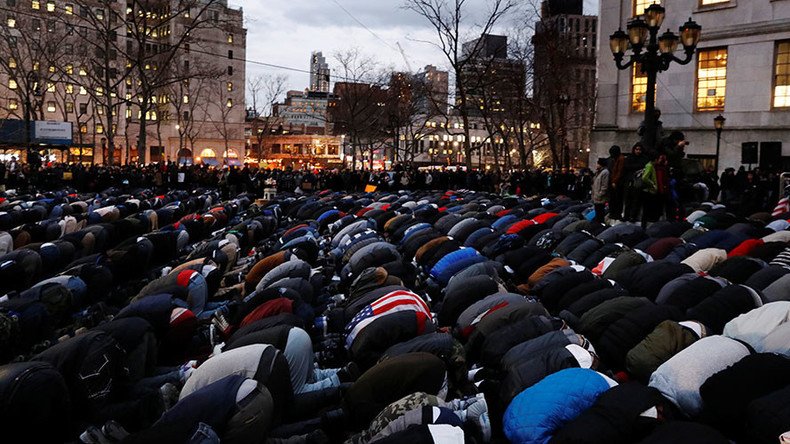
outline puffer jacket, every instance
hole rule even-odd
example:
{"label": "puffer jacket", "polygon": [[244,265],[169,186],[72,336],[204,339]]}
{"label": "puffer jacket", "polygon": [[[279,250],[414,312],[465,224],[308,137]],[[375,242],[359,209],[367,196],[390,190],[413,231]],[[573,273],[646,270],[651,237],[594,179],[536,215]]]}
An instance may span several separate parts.
{"label": "puffer jacket", "polygon": [[625,361],[626,370],[639,381],[647,382],[650,376],[661,364],[705,335],[704,325],[690,321],[680,323],[670,320],[666,320],[661,323],[638,344],[628,351]]}
{"label": "puffer jacket", "polygon": [[649,409],[660,407],[666,402],[658,391],[634,382],[628,382],[612,388],[603,393],[592,406],[559,430],[549,442],[550,444],[569,443],[603,444],[633,442],[642,437],[660,423],[658,419],[640,415]]}
{"label": "puffer jacket", "polygon": [[528,388],[516,396],[506,409],[503,421],[504,433],[512,444],[543,444],[548,442],[557,430],[577,417],[595,403],[599,396],[610,388],[615,383],[594,370],[577,368],[571,368],[562,370],[546,377],[538,383]]}

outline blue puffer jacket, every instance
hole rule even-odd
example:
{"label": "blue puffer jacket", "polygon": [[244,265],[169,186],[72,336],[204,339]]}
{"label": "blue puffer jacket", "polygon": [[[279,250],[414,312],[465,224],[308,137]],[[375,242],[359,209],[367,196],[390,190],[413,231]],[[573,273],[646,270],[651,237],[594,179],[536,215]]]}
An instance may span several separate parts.
{"label": "blue puffer jacket", "polygon": [[430,276],[439,283],[442,287],[446,286],[452,276],[467,267],[481,262],[485,262],[487,258],[481,255],[474,248],[462,248],[444,256],[442,259],[437,262],[430,272]]}
{"label": "blue puffer jacket", "polygon": [[503,419],[504,433],[512,444],[547,444],[555,432],[594,404],[598,396],[610,388],[605,378],[594,370],[578,368],[571,368],[562,370],[546,377],[536,384],[526,389],[516,396],[507,408]]}

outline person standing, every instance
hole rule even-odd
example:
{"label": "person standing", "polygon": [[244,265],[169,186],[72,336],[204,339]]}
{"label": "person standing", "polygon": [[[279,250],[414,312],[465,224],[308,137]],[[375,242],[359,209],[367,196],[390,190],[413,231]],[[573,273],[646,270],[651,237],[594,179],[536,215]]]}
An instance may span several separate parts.
{"label": "person standing", "polygon": [[624,192],[624,176],[625,156],[622,154],[619,146],[614,145],[609,149],[610,157],[608,161],[609,179],[609,191],[610,195],[609,204],[609,218],[615,220],[623,220],[622,212],[623,208]]}
{"label": "person standing", "polygon": [[[640,203],[641,195],[641,190],[639,185],[641,184],[641,172],[650,159],[644,152],[644,148],[641,142],[637,142],[632,148],[631,154],[626,157],[623,176],[624,176],[623,184],[625,187],[625,198],[624,219],[633,223],[638,220],[641,207]],[[640,177],[636,177],[639,173]]]}
{"label": "person standing", "polygon": [[647,163],[643,171],[642,179],[643,189],[642,200],[643,204],[642,213],[642,227],[646,228],[648,222],[654,222],[659,220],[664,213],[669,200],[670,190],[668,165],[666,153],[657,153],[652,161]]}
{"label": "person standing", "polygon": [[610,173],[607,168],[607,159],[599,158],[597,162],[595,175],[592,184],[592,199],[595,210],[595,216],[594,221],[603,223],[606,203],[609,199],[609,193]]}

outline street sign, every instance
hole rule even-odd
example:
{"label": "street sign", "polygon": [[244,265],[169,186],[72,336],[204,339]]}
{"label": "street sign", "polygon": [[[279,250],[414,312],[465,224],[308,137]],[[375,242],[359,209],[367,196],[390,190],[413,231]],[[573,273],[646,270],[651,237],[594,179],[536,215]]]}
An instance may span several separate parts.
{"label": "street sign", "polygon": [[35,121],[33,128],[33,138],[32,142],[37,144],[58,145],[72,145],[72,122],[48,121]]}

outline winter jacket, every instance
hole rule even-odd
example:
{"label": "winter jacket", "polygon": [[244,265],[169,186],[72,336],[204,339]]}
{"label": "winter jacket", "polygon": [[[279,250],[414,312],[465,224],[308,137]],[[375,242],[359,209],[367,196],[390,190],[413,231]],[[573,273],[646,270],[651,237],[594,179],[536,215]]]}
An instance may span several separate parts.
{"label": "winter jacket", "polygon": [[661,304],[672,305],[685,310],[692,308],[724,287],[729,284],[726,280],[707,276],[700,276],[696,274],[685,274],[671,281],[664,286],[656,299],[656,303]]}
{"label": "winter jacket", "polygon": [[706,380],[700,388],[700,393],[704,403],[704,412],[707,419],[720,430],[728,431],[728,435],[738,438],[745,443],[744,436],[745,422],[748,405],[754,400],[767,395],[790,385],[790,357],[768,353],[757,353],[745,357],[731,366],[715,374]]}
{"label": "winter jacket", "polygon": [[790,275],[786,274],[776,280],[765,288],[762,292],[766,301],[766,302],[785,301],[790,300]]}
{"label": "winter jacket", "polygon": [[776,265],[772,263],[766,267],[756,272],[747,279],[744,284],[749,287],[759,291],[763,291],[774,282],[786,274],[790,273],[790,269],[780,265]]}
{"label": "winter jacket", "polygon": [[626,355],[633,347],[637,345],[661,323],[667,320],[680,321],[684,315],[683,310],[671,306],[650,304],[640,307],[628,312],[624,316],[610,324],[603,332],[598,340],[594,342],[598,354],[606,365],[613,370],[625,368]]}
{"label": "winter jacket", "polygon": [[721,277],[733,283],[741,284],[767,265],[764,261],[750,257],[741,256],[739,257],[732,257],[716,265],[708,271],[711,276]]}
{"label": "winter jacket", "polygon": [[741,315],[730,321],[725,325],[723,335],[747,343],[759,353],[777,353],[790,356],[790,349],[788,345],[790,341],[790,302],[786,301],[770,302]]}
{"label": "winter jacket", "polygon": [[563,370],[548,376],[538,383],[518,394],[506,409],[503,420],[504,433],[512,444],[543,444],[548,442],[557,430],[577,417],[595,403],[598,397],[610,388],[610,384],[604,376],[597,372],[589,369],[572,368]]}
{"label": "winter jacket", "polygon": [[727,258],[727,252],[724,250],[713,248],[707,248],[696,252],[682,261],[681,263],[689,266],[696,272],[707,272],[715,265],[726,260]]}
{"label": "winter jacket", "polygon": [[693,325],[686,322],[682,324],[671,320],[667,320],[662,322],[640,342],[629,350],[625,358],[625,369],[639,381],[647,382],[653,372],[661,365],[676,354],[704,336],[704,326],[695,322],[695,328],[689,328]]}
{"label": "winter jacket", "polygon": [[750,354],[749,349],[741,343],[723,336],[710,336],[697,341],[675,355],[656,369],[650,378],[649,386],[656,388],[685,414],[692,417],[697,416],[702,410],[703,402],[699,392],[700,387],[709,377],[731,365]]}
{"label": "winter jacket", "polygon": [[600,204],[606,203],[608,200],[608,195],[610,175],[608,169],[602,167],[594,176],[592,184],[592,199],[593,203]]}
{"label": "winter jacket", "polygon": [[721,289],[695,306],[687,310],[686,314],[688,319],[696,320],[704,324],[712,334],[720,334],[724,328],[725,324],[739,315],[762,305],[762,301],[759,294],[752,289],[742,285],[731,285]]}
{"label": "winter jacket", "polygon": [[663,285],[675,278],[683,274],[693,272],[692,268],[684,264],[676,264],[663,261],[651,262],[624,270],[618,274],[616,281],[619,283],[632,294],[646,297],[651,300],[655,300]]}
{"label": "winter jacket", "polygon": [[680,444],[731,444],[731,441],[726,438],[717,430],[709,426],[694,422],[671,421],[659,426],[647,437],[639,442],[641,444],[663,444],[667,443]]}
{"label": "winter jacket", "polygon": [[593,405],[560,429],[548,443],[553,444],[566,443],[607,444],[633,442],[649,433],[659,423],[658,419],[640,415],[649,409],[660,407],[666,402],[657,390],[634,382],[629,382],[614,387],[601,394]]}
{"label": "winter jacket", "polygon": [[501,383],[499,396],[501,400],[506,404],[510,403],[516,395],[539,382],[549,375],[568,368],[591,368],[595,361],[590,351],[575,344],[571,344],[563,346],[557,346],[543,350],[541,352],[528,357],[507,368],[506,374]]}
{"label": "winter jacket", "polygon": [[757,444],[775,444],[778,440],[777,438],[782,434],[788,431],[787,426],[790,422],[790,386],[785,387],[752,401],[747,407],[746,426],[746,442]]}
{"label": "winter jacket", "polygon": [[622,318],[627,314],[642,307],[655,305],[647,299],[639,297],[630,297],[626,296],[605,301],[584,313],[580,319],[580,323],[574,329],[587,337],[595,344],[598,339],[611,324]]}
{"label": "winter jacket", "polygon": [[446,390],[443,386],[447,377],[445,366],[442,360],[431,354],[422,352],[415,352],[390,358],[382,361],[361,375],[346,392],[344,398],[344,404],[354,424],[360,427],[369,425],[371,421],[383,408],[409,394],[416,392],[423,392],[445,398]]}

